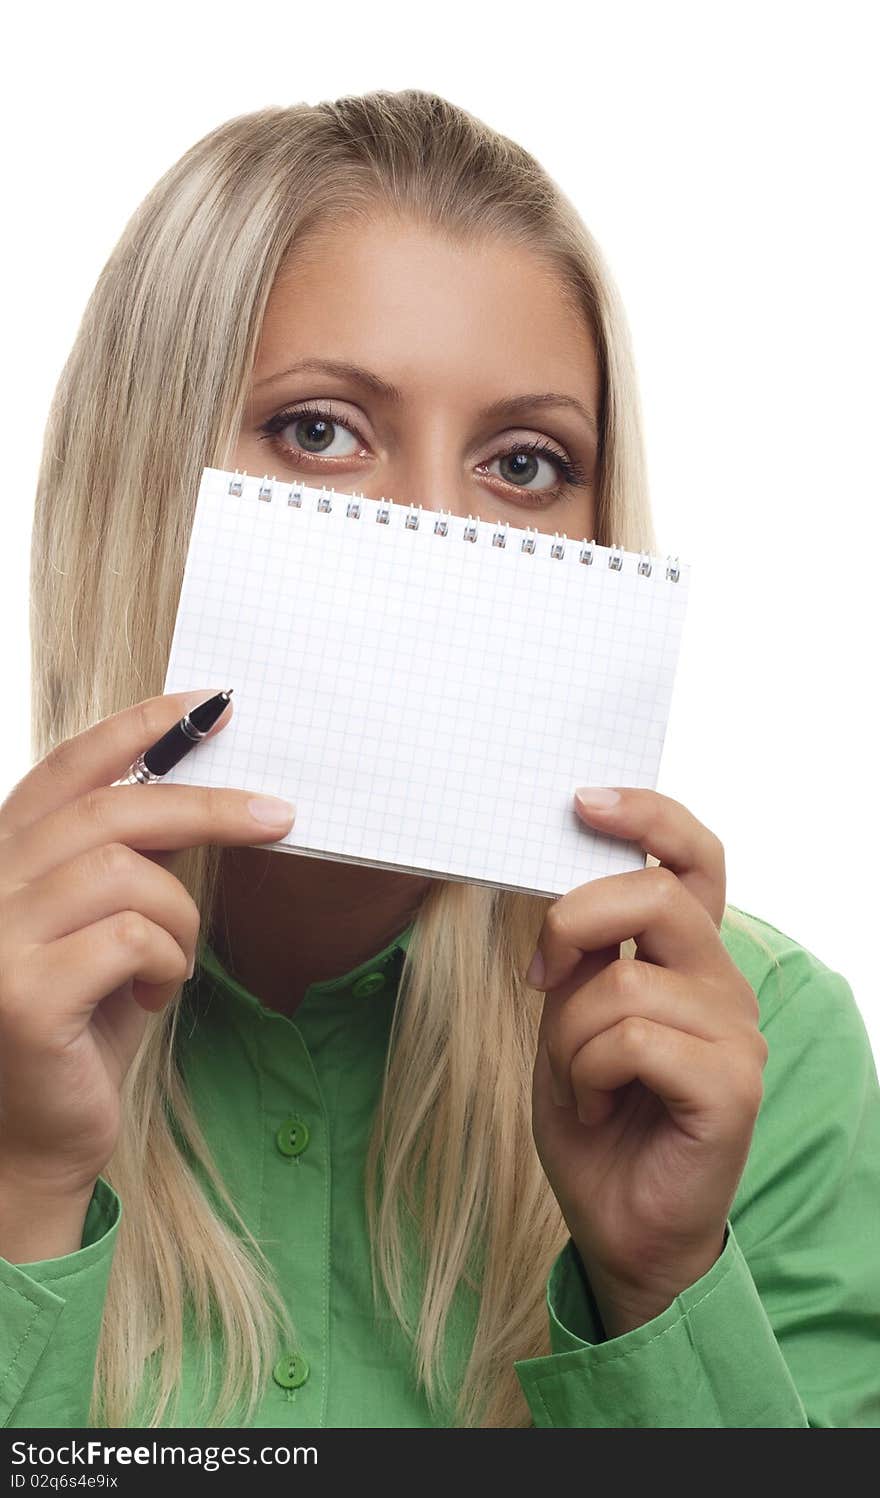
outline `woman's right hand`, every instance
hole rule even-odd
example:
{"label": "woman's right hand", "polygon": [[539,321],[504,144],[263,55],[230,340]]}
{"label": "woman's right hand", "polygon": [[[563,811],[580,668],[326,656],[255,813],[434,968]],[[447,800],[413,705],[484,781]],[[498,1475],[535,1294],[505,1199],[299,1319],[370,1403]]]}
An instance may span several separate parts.
{"label": "woman's right hand", "polygon": [[[247,808],[252,792],[171,784],[113,786],[132,762],[191,708],[213,694],[210,690],[156,696],[109,717],[58,745],[23,777],[0,807],[0,1193],[9,1182],[26,1183],[37,1201],[57,1193],[84,1200],[113,1153],[121,1123],[120,1088],[139,1046],[151,1012],[160,1011],[180,988],[194,962],[199,926],[199,908],[170,869],[177,850],[208,844],[249,846],[279,839],[292,826],[292,815],[272,826],[254,819]],[[228,724],[232,703],[210,733]]]}

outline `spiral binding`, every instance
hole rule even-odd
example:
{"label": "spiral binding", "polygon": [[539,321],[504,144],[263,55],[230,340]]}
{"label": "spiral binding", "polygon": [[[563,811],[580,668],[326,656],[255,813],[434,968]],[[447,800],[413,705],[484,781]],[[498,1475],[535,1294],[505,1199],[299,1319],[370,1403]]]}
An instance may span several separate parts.
{"label": "spiral binding", "polygon": [[[359,519],[364,495],[339,494],[325,486],[279,483],[275,475],[270,479],[267,473],[259,483],[258,501],[271,502],[277,488],[287,490],[287,506],[301,509],[305,489],[317,491],[317,511],[332,512],[334,499],[345,501],[347,518]],[[392,507],[406,510],[404,529],[419,529],[422,506],[403,506],[383,496],[378,502],[376,523],[389,524]],[[462,519],[442,509],[427,512],[435,516],[434,534],[448,536],[450,524]],[[515,528],[527,531],[520,545],[522,553],[535,554],[536,538],[549,534],[530,527]],[[552,559],[563,559],[569,539],[565,533],[552,535],[549,554]],[[239,498],[243,492],[244,479],[250,477],[245,470],[233,469],[234,477],[229,481],[228,494]],[[578,560],[585,565],[592,565],[596,540],[583,538],[582,542],[572,542],[581,547]],[[625,548],[612,544],[609,549],[608,566],[610,570],[622,572]],[[462,539],[471,542],[476,540],[480,518],[469,515],[463,522]],[[637,575],[652,576],[654,558],[650,553],[638,552]],[[679,557],[666,554],[666,581],[678,582],[680,577]],[[509,524],[504,522],[492,535],[492,545],[505,548]]]}

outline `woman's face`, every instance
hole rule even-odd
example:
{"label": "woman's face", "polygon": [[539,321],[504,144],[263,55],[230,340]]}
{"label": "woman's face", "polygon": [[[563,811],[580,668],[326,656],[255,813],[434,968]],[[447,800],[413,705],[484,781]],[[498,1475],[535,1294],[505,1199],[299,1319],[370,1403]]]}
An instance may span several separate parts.
{"label": "woman's face", "polygon": [[280,275],[270,295],[245,418],[233,458],[236,469],[364,495],[586,539],[593,538],[600,374],[592,338],[549,270],[531,253],[494,238],[478,246],[458,245],[413,222],[388,219],[354,230],[339,228],[309,241]]}

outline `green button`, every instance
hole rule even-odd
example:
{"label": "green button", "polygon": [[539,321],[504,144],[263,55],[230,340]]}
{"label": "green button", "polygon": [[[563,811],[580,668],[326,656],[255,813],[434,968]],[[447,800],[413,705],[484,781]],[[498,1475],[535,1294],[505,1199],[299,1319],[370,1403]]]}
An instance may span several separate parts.
{"label": "green button", "polygon": [[289,1115],[276,1133],[276,1143],[280,1152],[287,1157],[293,1157],[303,1153],[309,1141],[309,1130],[304,1120],[294,1115]]}
{"label": "green button", "polygon": [[298,1353],[290,1353],[282,1357],[276,1364],[273,1370],[273,1379],[282,1387],[290,1389],[300,1387],[307,1380],[309,1369],[306,1360]]}
{"label": "green button", "polygon": [[365,997],[383,988],[386,983],[386,978],[383,973],[375,971],[363,975],[355,981],[352,990],[355,997]]}

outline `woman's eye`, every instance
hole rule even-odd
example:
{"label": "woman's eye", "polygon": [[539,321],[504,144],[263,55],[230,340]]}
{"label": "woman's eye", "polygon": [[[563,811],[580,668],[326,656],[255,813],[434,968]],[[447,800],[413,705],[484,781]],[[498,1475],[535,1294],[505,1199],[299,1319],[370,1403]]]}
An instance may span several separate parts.
{"label": "woman's eye", "polygon": [[[329,405],[311,404],[297,408],[288,408],[276,413],[259,427],[259,440],[272,443],[290,459],[343,459],[356,456],[369,457],[369,446],[354,426],[334,413]],[[536,495],[556,497],[568,486],[582,485],[589,482],[582,465],[557,452],[544,441],[519,441],[494,458],[478,465],[478,471],[500,478],[505,484]]]}
{"label": "woman's eye", "polygon": [[276,447],[285,451],[285,455],[314,457],[345,458],[361,452],[365,445],[354,427],[334,415],[331,408],[311,404],[300,408],[285,409],[272,416],[259,427],[259,440],[273,443]]}
{"label": "woman's eye", "polygon": [[[551,489],[559,483],[563,460],[550,458],[524,447],[511,450],[493,461],[499,465],[499,476],[506,482],[521,488]],[[534,485],[532,481],[543,474],[544,482]],[[490,463],[488,469],[489,473],[495,471]]]}
{"label": "woman's eye", "polygon": [[[302,451],[319,456],[340,457],[352,456],[360,450],[361,445],[353,432],[340,422],[325,417],[308,414],[293,418],[282,428],[278,429],[278,434],[286,445],[295,450],[298,446]],[[293,441],[283,435],[293,432]]]}

